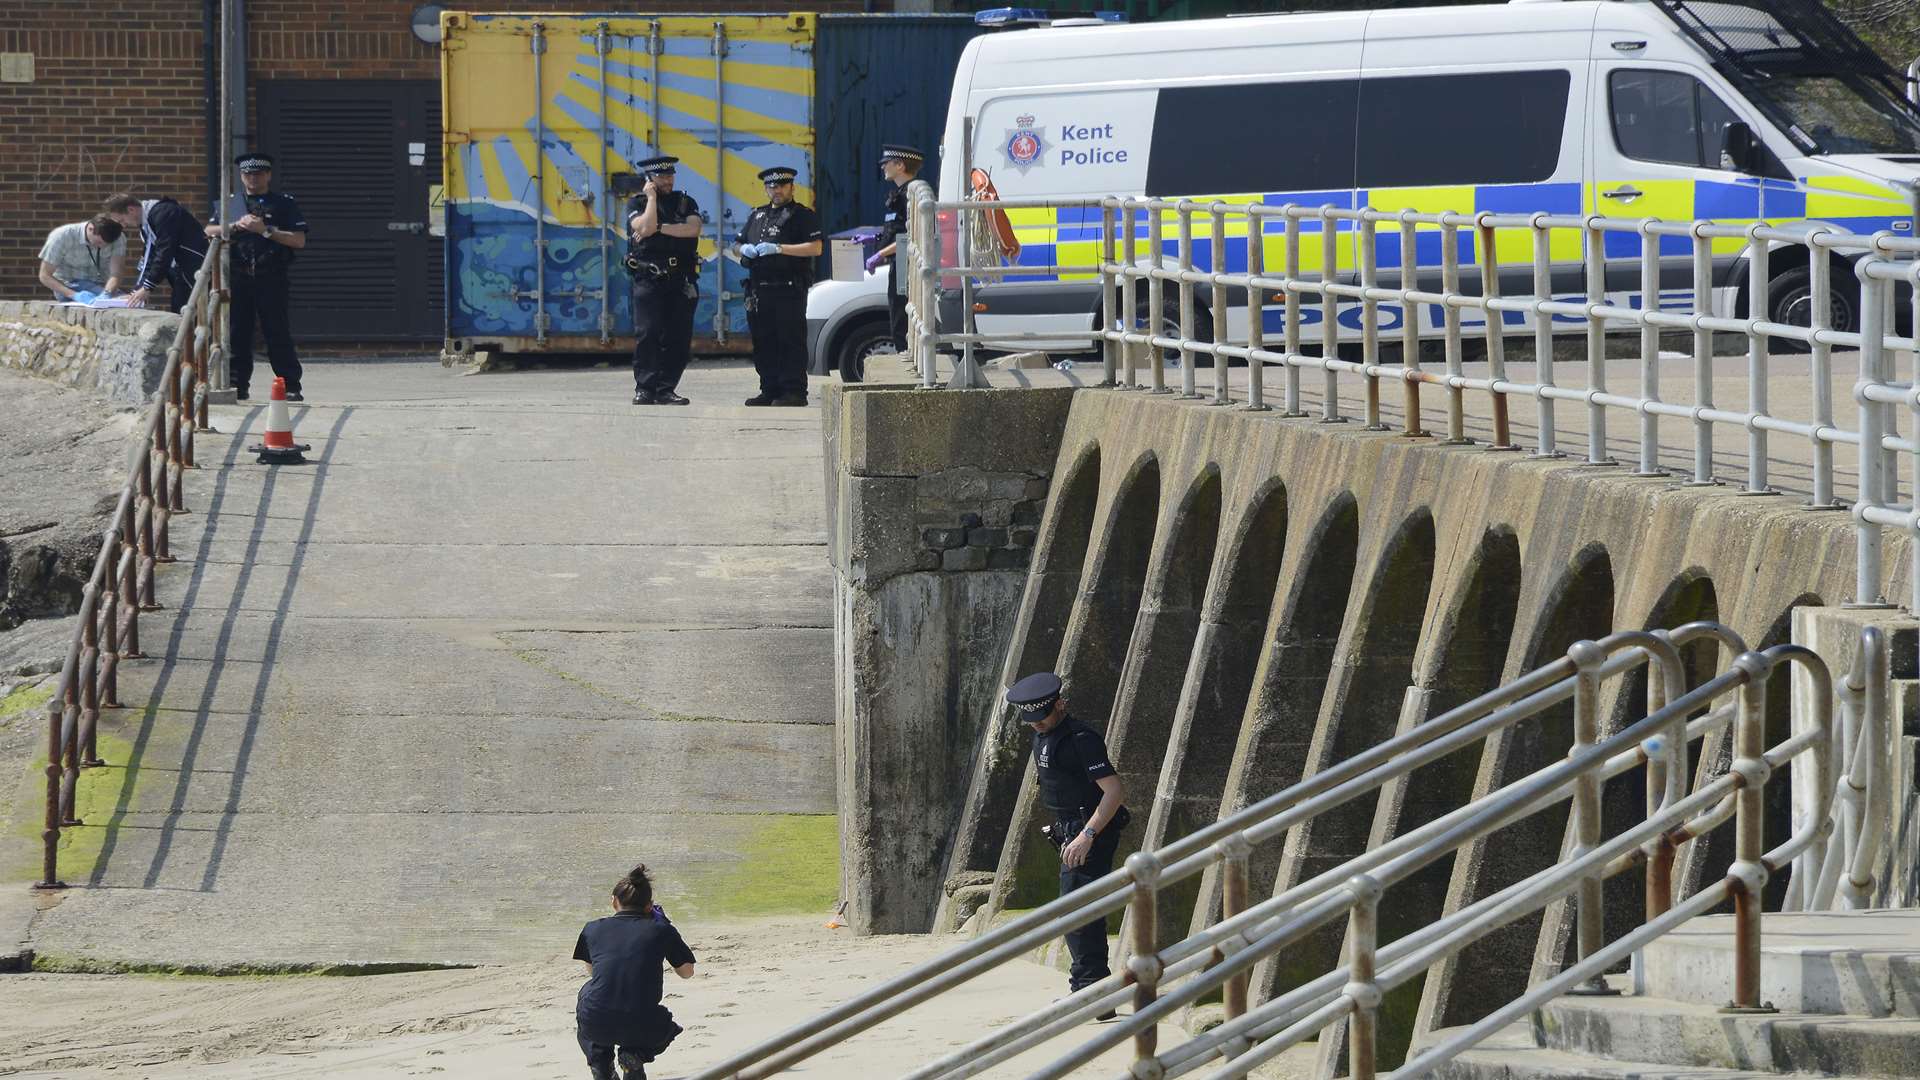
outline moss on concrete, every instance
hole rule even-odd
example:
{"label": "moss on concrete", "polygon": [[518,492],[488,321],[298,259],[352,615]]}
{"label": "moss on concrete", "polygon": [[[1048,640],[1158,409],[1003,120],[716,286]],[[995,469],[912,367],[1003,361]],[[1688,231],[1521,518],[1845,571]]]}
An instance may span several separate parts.
{"label": "moss on concrete", "polygon": [[40,711],[53,695],[53,680],[50,679],[35,687],[17,690],[0,699],[0,723],[10,722],[24,713]]}
{"label": "moss on concrete", "polygon": [[[101,728],[96,735],[98,754],[108,765],[81,770],[75,797],[75,814],[84,824],[62,828],[59,843],[60,877],[70,883],[90,878],[104,847],[105,838],[116,825],[113,817],[125,794],[130,796],[141,771],[138,765],[127,765],[134,760],[132,744]],[[46,757],[42,753],[31,762],[21,790],[37,793],[37,798],[23,798],[9,830],[4,863],[0,863],[0,882],[38,880],[40,875]]]}
{"label": "moss on concrete", "polygon": [[660,882],[661,903],[677,916],[681,910],[703,917],[739,917],[804,913],[829,914],[840,897],[839,836],[837,817],[831,815],[772,815],[750,818],[744,834],[725,846],[738,853],[738,859],[707,865]]}

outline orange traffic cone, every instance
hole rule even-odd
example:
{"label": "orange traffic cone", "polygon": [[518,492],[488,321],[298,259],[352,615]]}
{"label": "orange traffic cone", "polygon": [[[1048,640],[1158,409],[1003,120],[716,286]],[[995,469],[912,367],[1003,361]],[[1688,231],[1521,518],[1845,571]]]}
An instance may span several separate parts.
{"label": "orange traffic cone", "polygon": [[277,376],[272,383],[266,430],[262,442],[249,447],[249,451],[259,454],[258,463],[286,464],[307,462],[302,452],[311,449],[310,445],[293,443],[292,426],[286,400],[285,380]]}

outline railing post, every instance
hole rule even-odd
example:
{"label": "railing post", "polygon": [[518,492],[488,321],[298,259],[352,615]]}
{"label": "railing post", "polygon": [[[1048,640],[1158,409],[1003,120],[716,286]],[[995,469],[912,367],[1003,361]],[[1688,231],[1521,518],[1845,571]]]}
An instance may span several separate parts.
{"label": "railing post", "polygon": [[1767,665],[1762,657],[1750,653],[1735,662],[1748,673],[1748,681],[1740,687],[1734,733],[1735,749],[1731,769],[1742,781],[1736,793],[1735,860],[1728,873],[1734,883],[1735,975],[1730,1010],[1772,1012],[1760,1000],[1761,920],[1762,891],[1768,877],[1764,862],[1764,788],[1771,769],[1764,760]]}
{"label": "railing post", "polygon": [[1402,297],[1402,363],[1410,377],[1402,378],[1405,389],[1405,434],[1409,437],[1428,437],[1429,433],[1424,428],[1420,401],[1422,380],[1417,377],[1422,371],[1420,353],[1420,307],[1407,294],[1417,287],[1417,224],[1413,219],[1414,211],[1408,210],[1400,214],[1400,282]]}
{"label": "railing post", "polygon": [[[1748,254],[1749,320],[1764,319],[1770,312],[1768,284],[1770,278],[1768,242],[1752,236],[1752,232],[1762,226],[1756,224],[1749,232]],[[1748,365],[1748,408],[1754,415],[1764,415],[1767,410],[1767,389],[1765,382],[1769,365],[1770,339],[1755,327],[1749,332]],[[1751,424],[1748,429],[1748,478],[1745,494],[1772,494],[1768,484],[1767,440],[1765,430]]]}
{"label": "railing post", "polygon": [[1285,215],[1285,286],[1284,346],[1287,357],[1285,372],[1285,401],[1283,417],[1305,417],[1301,399],[1301,375],[1297,359],[1301,354],[1300,296],[1297,288],[1301,277],[1301,211],[1291,203],[1282,208]]}
{"label": "railing post", "polygon": [[[1700,325],[1702,319],[1711,313],[1711,300],[1713,292],[1711,239],[1702,233],[1703,223],[1696,222],[1692,229],[1692,276],[1694,316],[1692,347],[1695,376],[1695,403],[1697,408],[1711,408],[1713,404],[1712,340],[1713,331]],[[1713,422],[1696,413],[1694,428],[1694,474],[1689,486],[1711,486],[1715,484],[1712,456],[1714,439]]]}
{"label": "railing post", "polygon": [[1181,368],[1181,398],[1190,399],[1198,397],[1194,369],[1196,356],[1188,347],[1194,336],[1195,297],[1193,284],[1188,275],[1195,271],[1192,229],[1192,203],[1183,199],[1177,203],[1177,265],[1180,276],[1177,288],[1180,347],[1178,355]]}
{"label": "railing post", "polygon": [[[1576,666],[1574,698],[1574,742],[1569,756],[1585,757],[1599,741],[1600,717],[1600,669],[1608,655],[1593,641],[1576,642],[1566,653]],[[1579,773],[1574,782],[1574,814],[1575,842],[1571,856],[1576,860],[1592,851],[1602,841],[1601,778],[1597,768],[1589,768]],[[1604,881],[1595,870],[1582,877],[1578,888],[1576,935],[1577,955],[1581,960],[1599,951],[1604,946]],[[1601,976],[1595,975],[1569,993],[1599,996],[1614,993]]]}
{"label": "railing post", "polygon": [[[1504,312],[1495,309],[1491,303],[1501,297],[1496,228],[1487,221],[1492,215],[1483,213],[1476,219],[1476,237],[1482,281],[1482,299],[1488,302],[1483,314],[1489,374],[1489,380],[1497,383],[1507,379],[1504,351]],[[1491,450],[1506,451],[1519,449],[1512,442],[1507,398],[1505,392],[1497,388],[1490,390],[1493,431]]]}
{"label": "railing post", "polygon": [[[1856,578],[1854,603],[1858,605],[1879,605],[1883,544],[1881,526],[1867,519],[1867,512],[1875,507],[1881,487],[1881,413],[1877,403],[1856,392],[1860,433],[1858,494],[1853,513],[1856,533]],[[1871,254],[1855,265],[1860,282],[1862,343],[1859,379],[1865,386],[1885,383],[1885,338],[1875,329],[1883,325],[1887,285],[1869,276],[1867,270],[1877,259]]]}
{"label": "railing post", "polygon": [[[1265,349],[1264,330],[1265,288],[1250,282],[1248,290],[1249,350],[1248,369],[1249,401],[1246,407],[1248,411],[1270,411],[1264,400],[1264,363],[1255,354]],[[1262,204],[1255,202],[1248,205],[1248,245],[1247,266],[1250,280],[1264,276],[1264,220],[1259,211]]]}
{"label": "railing post", "polygon": [[1119,350],[1125,346],[1110,337],[1118,324],[1115,296],[1118,272],[1116,265],[1115,228],[1116,218],[1114,200],[1108,198],[1101,203],[1101,294],[1102,330],[1101,347],[1103,370],[1102,387],[1115,386]]}
{"label": "railing post", "polygon": [[[1598,215],[1589,215],[1584,232],[1588,313],[1586,326],[1587,378],[1589,393],[1607,391],[1606,369],[1605,321],[1591,309],[1606,304],[1604,232],[1600,224],[1603,219]],[[1588,444],[1587,465],[1614,465],[1606,447],[1606,407],[1589,396],[1588,415]]]}
{"label": "railing post", "polygon": [[1338,357],[1338,297],[1327,287],[1337,283],[1339,254],[1339,220],[1332,207],[1322,207],[1320,216],[1322,244],[1319,279],[1321,303],[1321,368],[1323,379],[1323,405],[1321,423],[1337,423],[1345,420],[1340,408],[1338,374],[1330,363]]}
{"label": "railing post", "polygon": [[1214,405],[1224,405],[1230,402],[1229,382],[1230,359],[1216,350],[1227,341],[1226,331],[1228,314],[1227,289],[1221,280],[1227,265],[1226,204],[1216,200],[1209,207],[1211,218],[1211,315],[1215,350],[1213,357]]}
{"label": "railing post", "polygon": [[1376,953],[1378,941],[1378,903],[1381,892],[1381,885],[1369,875],[1361,874],[1351,879],[1346,886],[1355,900],[1350,915],[1351,950],[1347,982],[1343,992],[1350,1002],[1351,1014],[1348,1025],[1349,1045],[1349,1080],[1374,1080],[1377,1069],[1377,1014],[1383,995],[1376,979]]}
{"label": "railing post", "polygon": [[[1364,366],[1366,429],[1376,431],[1391,430],[1381,421],[1381,389],[1376,371],[1380,363],[1378,321],[1378,302],[1370,296],[1364,296],[1361,303],[1362,339],[1362,361]],[[1363,216],[1359,223],[1360,284],[1368,291],[1378,287],[1377,256],[1377,225],[1371,217]]]}
{"label": "railing post", "polygon": [[[1139,326],[1138,280],[1133,272],[1138,262],[1135,219],[1136,208],[1123,200],[1125,211],[1125,232],[1121,240],[1124,266],[1120,279],[1120,308],[1119,321],[1130,335],[1138,332]],[[1124,389],[1138,388],[1138,369],[1139,345],[1131,340],[1121,342],[1121,357],[1125,375],[1117,381],[1117,386]]]}
{"label": "railing post", "polygon": [[[1457,383],[1463,376],[1460,310],[1448,301],[1443,310],[1443,331],[1445,351],[1445,366],[1449,380],[1447,402],[1447,444],[1464,444],[1472,442],[1464,433],[1464,389]],[[1449,220],[1442,220],[1441,230],[1443,293],[1449,300],[1461,292],[1457,227]]]}
{"label": "railing post", "polygon": [[[1552,261],[1551,228],[1545,224],[1546,214],[1538,213],[1531,218],[1533,291],[1537,303],[1552,299],[1551,265]],[[1555,387],[1554,371],[1553,315],[1536,307],[1534,335],[1536,370],[1536,383],[1543,387]],[[1540,441],[1535,457],[1549,458],[1558,456],[1555,412],[1556,400],[1542,393],[1538,398]]]}
{"label": "railing post", "polygon": [[67,887],[58,877],[58,851],[62,819],[62,733],[64,717],[64,694],[58,686],[47,708],[48,739],[45,771],[46,793],[44,813],[42,876],[34,887],[43,890],[61,889]]}
{"label": "railing post", "polygon": [[[1248,894],[1248,861],[1252,845],[1243,833],[1234,833],[1220,842],[1219,846],[1225,855],[1222,864],[1222,904],[1223,922],[1246,911]],[[1226,1018],[1230,1020],[1246,1014],[1250,972],[1243,971],[1227,980],[1223,988],[1223,1002]]]}
{"label": "railing post", "polygon": [[[1639,233],[1641,244],[1640,289],[1641,301],[1639,333],[1641,368],[1640,398],[1645,402],[1660,401],[1659,374],[1659,327],[1644,319],[1648,314],[1659,309],[1660,299],[1659,281],[1661,236],[1653,232],[1654,218],[1640,222]],[[1633,475],[1641,477],[1665,476],[1658,463],[1658,414],[1644,407],[1640,410],[1638,467]]]}
{"label": "railing post", "polygon": [[1163,329],[1165,303],[1163,272],[1164,235],[1163,208],[1157,203],[1149,203],[1149,260],[1147,332],[1152,358],[1151,390],[1155,393],[1167,393],[1165,381],[1165,349],[1154,340],[1164,337]]}
{"label": "railing post", "polygon": [[[1130,904],[1128,920],[1132,951],[1127,966],[1135,984],[1134,1010],[1137,1014],[1153,1004],[1157,997],[1157,986],[1163,972],[1157,953],[1157,896],[1162,864],[1157,855],[1145,850],[1128,856],[1125,866],[1136,885]],[[1144,1061],[1153,1057],[1157,1048],[1157,1027],[1149,1025],[1134,1036],[1136,1061]]]}
{"label": "railing post", "polygon": [[1843,505],[1836,502],[1833,489],[1834,445],[1830,439],[1820,437],[1820,429],[1831,429],[1834,424],[1834,405],[1831,381],[1831,345],[1818,339],[1818,332],[1831,328],[1832,315],[1831,304],[1832,272],[1831,262],[1818,244],[1819,237],[1831,230],[1816,228],[1806,237],[1810,250],[1810,284],[1811,290],[1810,323],[1816,338],[1809,344],[1813,413],[1812,422],[1816,430],[1811,447],[1813,459],[1813,491],[1810,507],[1817,509],[1840,509]]}

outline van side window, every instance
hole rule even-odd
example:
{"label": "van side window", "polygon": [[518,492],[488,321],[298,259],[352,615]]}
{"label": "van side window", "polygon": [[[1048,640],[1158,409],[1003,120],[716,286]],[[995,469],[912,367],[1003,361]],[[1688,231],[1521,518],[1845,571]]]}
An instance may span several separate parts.
{"label": "van side window", "polygon": [[1614,137],[1619,151],[1630,159],[1718,170],[1723,168],[1721,153],[1724,129],[1738,118],[1711,90],[1693,76],[1678,72],[1647,70],[1616,70],[1610,74],[1610,104]]}
{"label": "van side window", "polygon": [[1564,69],[1405,77],[1367,77],[1362,82],[1357,186],[1362,188],[1542,182],[1551,178],[1558,167],[1571,79],[1570,72]]}
{"label": "van side window", "polygon": [[1163,88],[1159,93],[1146,182],[1147,195],[1164,196],[1243,193],[1251,191],[1284,192],[1346,191],[1354,187],[1354,144],[1358,79]]}

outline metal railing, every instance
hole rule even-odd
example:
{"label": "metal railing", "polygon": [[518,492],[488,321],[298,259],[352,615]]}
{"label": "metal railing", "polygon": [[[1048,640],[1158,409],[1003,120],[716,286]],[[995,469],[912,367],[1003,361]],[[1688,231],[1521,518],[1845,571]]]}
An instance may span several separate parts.
{"label": "metal railing", "polygon": [[[1723,625],[1693,622],[1672,631],[1633,631],[1575,644],[1564,657],[1158,850],[1129,855],[1124,869],[1016,918],[797,1027],[695,1074],[697,1080],[765,1078],[1080,926],[1124,908],[1132,956],[1118,973],[905,1075],[912,1080],[941,1080],[976,1075],[1131,999],[1134,1011],[1030,1074],[1033,1078],[1062,1078],[1131,1037],[1135,1061],[1127,1075],[1144,1080],[1184,1075],[1222,1057],[1209,1080],[1238,1077],[1338,1022],[1347,1020],[1352,1078],[1376,1076],[1376,1015],[1384,995],[1492,932],[1570,896],[1575,904],[1577,961],[1481,1020],[1415,1055],[1395,1077],[1423,1076],[1558,994],[1597,983],[1605,972],[1682,923],[1732,900],[1735,926],[1734,1006],[1758,1008],[1762,887],[1826,836],[1834,785],[1829,750],[1831,685],[1825,664],[1806,648],[1786,644],[1755,653]],[[1255,845],[1281,843],[1289,830],[1449,755],[1530,722],[1571,697],[1573,743],[1568,756],[1262,902],[1246,904],[1247,859]],[[1413,873],[1508,825],[1571,800],[1571,847],[1558,862],[1385,945],[1379,941],[1379,905]],[[1246,1001],[1252,966],[1344,917],[1348,945],[1340,966],[1253,1008]],[[1224,883],[1220,921],[1175,943],[1156,941],[1156,905],[1169,888],[1218,866]],[[1793,836],[1768,850],[1762,788],[1798,755],[1811,753],[1814,813]],[[1766,747],[1766,681],[1782,663],[1799,664],[1812,685],[1812,714],[1802,732]],[[1675,895],[1672,871],[1677,852],[1731,819],[1735,859],[1725,876],[1686,896]],[[1604,880],[1637,867],[1645,869],[1644,922],[1618,939],[1605,941]],[[1600,736],[1602,683],[1647,666],[1645,715],[1609,737]],[[1648,797],[1645,818],[1608,836],[1602,817],[1602,784],[1642,768]],[[1156,1025],[1215,992],[1225,999],[1227,1021],[1176,1046],[1159,1048]],[[1688,792],[1689,745],[1732,724],[1732,761]],[[1720,672],[1686,693],[1680,647],[1710,640],[1734,656]]]}
{"label": "metal railing", "polygon": [[1889,647],[1882,629],[1868,626],[1861,631],[1859,653],[1840,689],[1839,759],[1840,775],[1832,803],[1830,832],[1796,860],[1783,905],[1786,910],[1862,910],[1874,905],[1877,863],[1892,843],[1893,760],[1889,726],[1891,684]]}
{"label": "metal railing", "polygon": [[[1920,438],[1901,437],[1895,409],[1903,407],[1920,429],[1920,378],[1897,379],[1892,354],[1917,350],[1914,336],[1896,334],[1894,285],[1920,285],[1920,239],[1888,231],[1865,236],[1816,222],[1803,228],[1548,214],[1440,213],[1136,198],[935,202],[931,187],[915,182],[908,335],[922,386],[937,386],[936,358],[943,346],[967,349],[954,385],[974,385],[970,346],[991,342],[1002,347],[1081,340],[1102,353],[1103,386],[1166,392],[1171,359],[1184,397],[1201,397],[1195,357],[1212,358],[1210,396],[1218,405],[1234,402],[1229,363],[1246,362],[1245,408],[1269,410],[1268,367],[1281,369],[1283,415],[1307,417],[1302,376],[1319,373],[1319,420],[1363,419],[1369,428],[1466,443],[1469,412],[1491,426],[1491,450],[1518,450],[1510,415],[1512,399],[1530,400],[1537,410],[1537,457],[1564,457],[1561,402],[1583,414],[1586,464],[1616,465],[1607,445],[1610,417],[1630,417],[1637,434],[1636,476],[1686,472],[1692,485],[1717,485],[1716,433],[1734,429],[1744,444],[1742,491],[1769,495],[1770,438],[1805,439],[1811,457],[1811,506],[1836,509],[1835,447],[1857,450],[1855,601],[1879,601],[1885,529],[1904,531],[1913,563],[1910,609],[1920,611],[1920,510],[1898,499],[1899,454],[1912,454],[1920,477]],[[987,267],[943,262],[941,215],[991,209],[1043,209],[1099,215],[1097,262],[1084,265]],[[1100,301],[1085,328],[981,334],[972,302],[964,305],[960,332],[942,332],[937,314],[942,287],[1034,274],[1097,277]],[[1807,348],[1808,414],[1795,419],[1769,409],[1769,387],[1781,378],[1770,351],[1776,338]],[[1772,265],[1790,257],[1808,266],[1808,326],[1772,321]],[[1745,401],[1736,407],[1715,401],[1714,334],[1746,338]],[[1662,330],[1691,333],[1692,401],[1663,399],[1661,365],[1681,359],[1658,348]],[[1832,391],[1834,349],[1860,349],[1854,426],[1839,420]],[[1555,322],[1585,335],[1584,385],[1560,385],[1554,359]],[[1637,387],[1620,387],[1608,371],[1607,334],[1628,329],[1640,334]],[[1608,236],[1638,238],[1637,281],[1631,289],[1608,289]],[[1859,330],[1834,327],[1833,274],[1850,265],[1857,282]],[[1670,241],[1687,248],[1689,301],[1677,308],[1676,289],[1662,293],[1662,250]],[[1501,295],[1502,246],[1528,250],[1531,288],[1525,295]],[[1535,366],[1531,381],[1507,371],[1507,338],[1531,333]],[[1481,316],[1486,372],[1469,375],[1464,367],[1467,313]],[[1681,461],[1660,446],[1662,419],[1686,422],[1692,445]],[[1742,248],[1744,282],[1715,279],[1716,245]],[[1438,268],[1417,266],[1418,237],[1437,233],[1443,262]],[[1400,384],[1399,428],[1385,423],[1383,384]],[[1422,336],[1443,342],[1443,370],[1429,369],[1420,358]],[[1365,397],[1361,417],[1344,414],[1341,391],[1358,380]],[[1555,296],[1554,270],[1578,275],[1584,295]],[[1554,258],[1556,237],[1578,237],[1580,264]],[[1380,266],[1381,232],[1397,234],[1399,263]],[[1229,340],[1230,299],[1247,313],[1243,339]],[[1282,309],[1279,341],[1269,340],[1264,322],[1270,306]],[[1245,272],[1227,272],[1220,254],[1245,249]],[[1399,338],[1401,362],[1382,362],[1386,337]],[[1418,311],[1439,309],[1435,333],[1423,334]],[[1382,328],[1382,308],[1398,308],[1398,333]],[[1307,341],[1308,307],[1317,315],[1317,341]],[[1196,228],[1204,229],[1206,264],[1197,261]],[[1173,258],[1165,257],[1168,223],[1175,229]],[[1280,244],[1279,265],[1269,265],[1268,242]],[[1210,314],[1211,335],[1195,330],[1201,314]],[[1746,315],[1735,314],[1733,297],[1744,293]],[[1460,254],[1470,236],[1470,276]]]}
{"label": "metal railing", "polygon": [[225,296],[223,290],[224,241],[212,238],[166,359],[158,398],[148,407],[143,434],[82,596],[77,622],[47,715],[46,800],[40,889],[64,888],[59,865],[61,830],[82,824],[75,811],[82,770],[103,765],[96,743],[101,709],[119,708],[117,677],[120,661],[147,657],[140,644],[139,613],[158,609],[154,580],[157,565],[174,561],[170,546],[170,519],[188,512],[183,495],[184,471],[195,467],[194,434],[212,430],[208,422],[208,371],[225,366]]}

